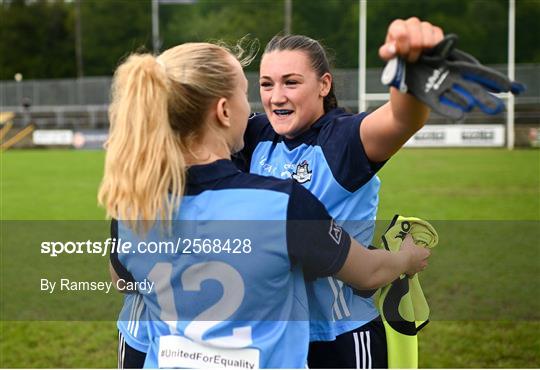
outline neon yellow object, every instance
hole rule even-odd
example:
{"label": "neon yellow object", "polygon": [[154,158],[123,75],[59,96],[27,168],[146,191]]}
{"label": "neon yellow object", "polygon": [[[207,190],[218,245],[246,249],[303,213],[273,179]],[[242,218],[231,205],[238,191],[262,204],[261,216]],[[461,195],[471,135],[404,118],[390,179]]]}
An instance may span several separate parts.
{"label": "neon yellow object", "polygon": [[[381,315],[386,331],[388,359],[388,368],[418,368],[418,345],[417,332],[428,322],[430,310],[422,290],[417,275],[410,278],[404,274],[389,285],[381,288],[376,298],[377,306]],[[426,221],[412,217],[405,217],[396,215],[382,237],[382,242],[379,248],[395,252],[399,250],[402,242],[407,234],[411,234],[416,245],[432,248],[438,244],[438,235],[434,228]]]}

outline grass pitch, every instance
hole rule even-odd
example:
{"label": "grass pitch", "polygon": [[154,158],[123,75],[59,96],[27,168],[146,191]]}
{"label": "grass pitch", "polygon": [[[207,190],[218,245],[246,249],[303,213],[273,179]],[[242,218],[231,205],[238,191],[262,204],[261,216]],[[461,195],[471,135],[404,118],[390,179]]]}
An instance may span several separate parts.
{"label": "grass pitch", "polygon": [[[420,367],[524,368],[540,366],[540,309],[538,301],[539,292],[537,272],[540,268],[540,150],[467,149],[402,149],[379,173],[382,183],[378,220],[389,220],[395,213],[420,217],[433,222],[440,233],[440,244],[435,250],[428,269],[420,277],[432,310],[432,321],[420,334]],[[2,220],[103,220],[104,212],[97,207],[96,194],[102,174],[104,153],[99,151],[11,151],[1,154],[1,181],[0,196]],[[0,367],[95,367],[104,368],[116,366],[116,334],[115,321],[1,321]],[[119,297],[109,309],[116,314],[121,304]],[[2,266],[8,261],[2,236]],[[2,298],[9,289],[18,289],[2,283]],[[0,306],[3,320],[6,306],[2,300]],[[107,267],[101,262],[92,268],[99,270]],[[40,266],[28,261],[35,270]]]}

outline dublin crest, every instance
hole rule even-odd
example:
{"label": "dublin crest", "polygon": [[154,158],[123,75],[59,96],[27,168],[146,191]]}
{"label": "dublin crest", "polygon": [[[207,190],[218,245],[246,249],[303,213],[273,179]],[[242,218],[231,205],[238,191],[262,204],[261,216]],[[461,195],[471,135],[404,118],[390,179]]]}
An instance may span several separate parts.
{"label": "dublin crest", "polygon": [[308,167],[308,163],[305,159],[302,163],[298,164],[297,169],[296,167],[296,172],[292,174],[292,178],[296,181],[301,184],[305,183],[311,180],[312,175],[312,171],[310,171]]}

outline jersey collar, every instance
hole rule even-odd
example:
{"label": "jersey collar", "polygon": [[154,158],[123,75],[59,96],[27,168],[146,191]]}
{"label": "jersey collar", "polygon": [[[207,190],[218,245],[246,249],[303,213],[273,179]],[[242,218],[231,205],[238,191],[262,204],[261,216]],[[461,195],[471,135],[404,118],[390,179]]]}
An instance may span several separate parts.
{"label": "jersey collar", "polygon": [[207,183],[213,181],[239,173],[240,171],[230,160],[222,159],[208,164],[199,165],[195,165],[188,168],[187,175],[187,180],[188,184],[198,184]]}

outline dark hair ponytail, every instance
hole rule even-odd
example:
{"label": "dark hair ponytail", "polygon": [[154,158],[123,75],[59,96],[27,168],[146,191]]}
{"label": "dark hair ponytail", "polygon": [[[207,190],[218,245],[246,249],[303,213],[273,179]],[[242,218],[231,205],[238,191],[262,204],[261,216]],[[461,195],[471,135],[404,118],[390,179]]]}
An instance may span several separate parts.
{"label": "dark hair ponytail", "polygon": [[[264,53],[269,53],[273,51],[296,50],[305,52],[308,56],[314,69],[319,77],[326,73],[331,73],[330,66],[326,51],[318,41],[302,35],[275,35],[266,46]],[[333,81],[328,95],[324,97],[323,101],[324,111],[326,113],[331,110],[338,107],[338,102],[334,90],[334,83]]]}

